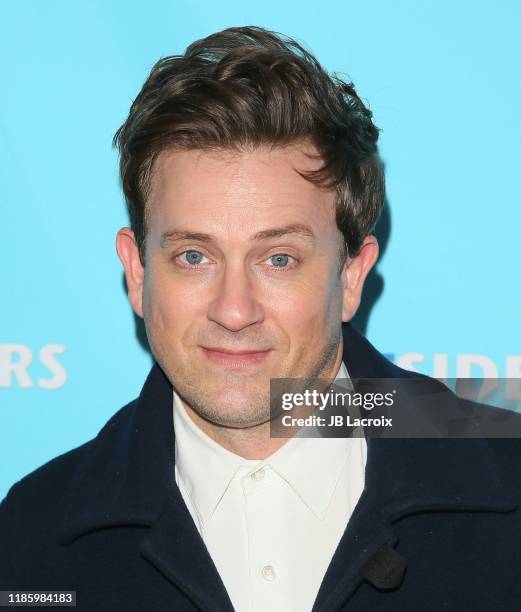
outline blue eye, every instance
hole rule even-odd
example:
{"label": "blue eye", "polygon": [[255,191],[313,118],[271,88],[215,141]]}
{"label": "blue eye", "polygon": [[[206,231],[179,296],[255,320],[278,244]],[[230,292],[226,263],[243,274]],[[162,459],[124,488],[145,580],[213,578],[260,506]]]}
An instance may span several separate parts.
{"label": "blue eye", "polygon": [[[183,267],[191,267],[195,268],[204,263],[205,255],[199,251],[191,249],[179,254],[176,258],[183,258],[182,263],[186,265]],[[291,269],[295,266],[290,266],[294,257],[284,253],[277,253],[267,258],[273,264],[269,266],[283,270],[287,268]]]}
{"label": "blue eye", "polygon": [[198,251],[194,250],[188,250],[181,254],[182,255],[186,255],[186,261],[191,264],[197,265],[201,263],[201,259],[203,259],[204,255]]}
{"label": "blue eye", "polygon": [[269,259],[273,261],[274,265],[274,267],[284,267],[288,265],[290,256],[286,254],[282,253],[278,254],[276,254],[270,257]]}

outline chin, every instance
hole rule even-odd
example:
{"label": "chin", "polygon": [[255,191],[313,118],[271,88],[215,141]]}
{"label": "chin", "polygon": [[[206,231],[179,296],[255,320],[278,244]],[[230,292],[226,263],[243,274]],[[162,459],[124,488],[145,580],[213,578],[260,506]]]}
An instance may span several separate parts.
{"label": "chin", "polygon": [[[261,414],[263,410],[266,410],[266,406],[265,402],[259,402],[259,396],[257,395],[253,398],[250,396],[245,397],[244,395],[228,394],[215,399],[221,413],[222,413],[228,418],[245,418],[250,415],[253,419],[255,415]],[[269,398],[266,398],[266,402],[269,402]]]}
{"label": "chin", "polygon": [[212,421],[215,425],[217,425],[229,428],[246,429],[258,426],[270,421],[269,417],[264,416],[260,417],[256,415],[247,415],[234,413],[230,414],[220,415],[219,419]]}
{"label": "chin", "polygon": [[204,398],[197,398],[192,405],[199,415],[211,422],[218,425],[232,427],[251,427],[269,421],[270,417],[269,412],[269,398],[267,395],[265,401],[259,401],[259,394],[247,395],[224,392],[209,395],[205,394]]}

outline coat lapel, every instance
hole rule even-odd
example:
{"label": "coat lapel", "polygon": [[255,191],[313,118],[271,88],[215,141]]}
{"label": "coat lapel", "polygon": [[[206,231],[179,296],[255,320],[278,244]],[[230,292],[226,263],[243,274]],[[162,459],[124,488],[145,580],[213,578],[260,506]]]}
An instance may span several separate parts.
{"label": "coat lapel", "polygon": [[[345,604],[364,580],[363,567],[383,545],[396,546],[398,539],[393,527],[393,522],[415,512],[445,510],[510,512],[519,506],[518,495],[510,491],[500,479],[494,455],[486,439],[471,439],[367,438],[368,448],[364,490],[336,550],[322,583],[312,612],[333,612]],[[348,325],[344,332],[344,361],[351,378],[417,378],[421,375],[400,369],[382,356],[367,340]]]}
{"label": "coat lapel", "polygon": [[382,546],[386,544],[393,546],[396,542],[397,538],[390,524],[376,509],[364,491],[353,513],[325,575],[315,601],[312,612],[331,612],[339,609],[342,604],[347,601],[363,580],[362,569],[365,565]]}
{"label": "coat lapel", "polygon": [[151,370],[138,399],[116,413],[93,441],[87,444],[82,460],[63,498],[63,520],[59,542],[68,546],[84,534],[96,529],[114,526],[150,526],[139,545],[141,552],[167,579],[175,584],[199,609],[210,612],[232,612],[233,607],[215,566],[185,504],[175,480],[172,386],[157,364]]}
{"label": "coat lapel", "polygon": [[188,511],[178,488],[174,487],[166,501],[164,509],[158,521],[154,523],[149,532],[141,542],[141,552],[164,576],[178,586],[178,588],[202,610],[216,612],[232,612],[233,608],[224,585],[209,553]]}

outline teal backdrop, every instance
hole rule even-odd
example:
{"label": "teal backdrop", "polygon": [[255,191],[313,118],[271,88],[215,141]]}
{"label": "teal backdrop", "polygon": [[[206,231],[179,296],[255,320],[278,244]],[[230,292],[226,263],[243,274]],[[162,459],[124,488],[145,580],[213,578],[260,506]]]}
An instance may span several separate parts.
{"label": "teal backdrop", "polygon": [[3,1],[0,46],[0,249],[2,298],[0,302],[0,499],[16,480],[48,460],[92,438],[115,411],[138,394],[152,362],[125,296],[122,269],[114,248],[115,233],[128,222],[118,182],[117,157],[110,142],[155,60],[179,52],[195,39],[233,25],[258,24],[294,36],[314,52],[326,68],[346,74],[369,105],[382,132],[380,150],[386,166],[388,206],[377,229],[383,253],[364,293],[364,307],[355,321],[377,347],[399,364],[436,376],[521,376],[520,191],[519,187],[521,4],[515,0],[393,0],[326,0],[315,3],[298,1],[222,2],[175,0],[50,1]]}

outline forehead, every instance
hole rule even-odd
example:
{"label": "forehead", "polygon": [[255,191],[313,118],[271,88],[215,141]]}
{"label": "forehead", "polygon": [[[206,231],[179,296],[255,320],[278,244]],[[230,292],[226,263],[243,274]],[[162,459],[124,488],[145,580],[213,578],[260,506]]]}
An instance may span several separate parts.
{"label": "forehead", "polygon": [[294,144],[283,147],[262,147],[246,150],[176,150],[163,153],[155,164],[149,200],[149,229],[164,230],[165,226],[180,225],[189,229],[207,228],[235,233],[255,229],[275,221],[283,223],[305,223],[311,226],[316,233],[330,232],[336,226],[334,211],[334,191],[321,189],[298,174],[317,169],[323,164],[310,144]]}

